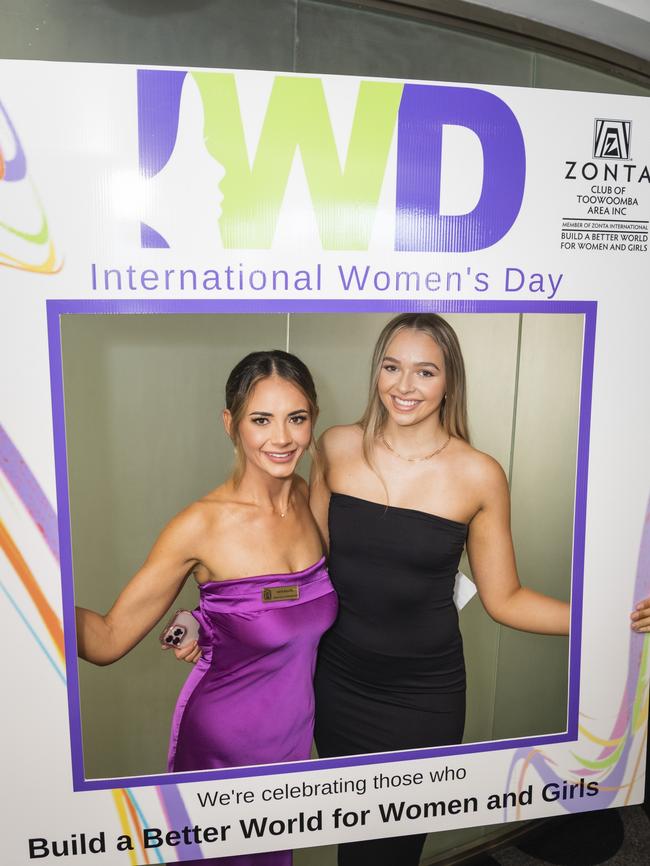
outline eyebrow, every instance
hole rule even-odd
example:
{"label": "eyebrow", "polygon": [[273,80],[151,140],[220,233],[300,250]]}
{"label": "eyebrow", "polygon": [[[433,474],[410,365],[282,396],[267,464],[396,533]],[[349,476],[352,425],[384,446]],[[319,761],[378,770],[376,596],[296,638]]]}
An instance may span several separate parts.
{"label": "eyebrow", "polygon": [[[420,362],[416,362],[416,366],[421,367],[431,367],[436,370],[440,371],[440,367],[433,362],[422,361]],[[402,361],[391,356],[384,356],[383,362],[389,361],[398,364]]]}
{"label": "eyebrow", "polygon": [[[273,417],[273,413],[262,411],[255,410],[247,414],[251,416]],[[306,408],[304,409],[300,409],[294,410],[289,413],[287,417],[291,417],[296,415],[309,414],[309,410]]]}

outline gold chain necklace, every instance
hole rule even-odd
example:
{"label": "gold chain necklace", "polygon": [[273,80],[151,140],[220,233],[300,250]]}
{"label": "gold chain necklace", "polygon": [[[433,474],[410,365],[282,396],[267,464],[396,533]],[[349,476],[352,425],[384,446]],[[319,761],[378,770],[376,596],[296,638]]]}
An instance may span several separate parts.
{"label": "gold chain necklace", "polygon": [[399,458],[407,462],[423,462],[429,460],[443,451],[449,443],[451,439],[451,435],[449,435],[446,441],[441,446],[431,453],[425,456],[419,457],[407,457],[401,454],[392,447],[384,437],[382,432],[379,437],[381,441],[390,452],[394,454]]}

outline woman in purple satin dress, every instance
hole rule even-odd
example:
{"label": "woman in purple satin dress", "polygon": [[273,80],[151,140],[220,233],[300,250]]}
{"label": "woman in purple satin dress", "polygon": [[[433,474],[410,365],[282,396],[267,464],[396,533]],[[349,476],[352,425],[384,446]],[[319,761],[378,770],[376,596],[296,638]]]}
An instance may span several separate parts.
{"label": "woman in purple satin dress", "polygon": [[[227,382],[224,427],[235,445],[237,465],[231,478],[172,519],[160,535],[142,568],[134,575],[106,616],[77,607],[78,655],[98,665],[110,664],[126,654],[151,630],[171,606],[186,579],[193,575],[199,587],[200,603],[195,615],[200,624],[199,645],[188,653],[202,656],[182,689],[173,718],[169,760],[170,771],[186,771],[302,760],[310,757],[314,714],[313,675],[319,638],[334,621],[338,604],[325,567],[320,535],[310,511],[307,484],[294,473],[301,455],[312,446],[312,429],[318,412],[316,394],[310,373],[300,359],[281,351],[251,353],[234,368]],[[218,859],[223,866],[290,866],[291,852],[276,852]]]}

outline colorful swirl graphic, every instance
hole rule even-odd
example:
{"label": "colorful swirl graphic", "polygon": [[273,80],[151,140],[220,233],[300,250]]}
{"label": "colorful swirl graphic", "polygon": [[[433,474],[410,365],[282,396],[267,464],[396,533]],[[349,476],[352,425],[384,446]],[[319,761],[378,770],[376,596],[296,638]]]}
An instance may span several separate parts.
{"label": "colorful swirl graphic", "polygon": [[[582,718],[578,751],[571,753],[575,765],[566,773],[560,774],[556,763],[540,748],[521,748],[514,753],[507,780],[507,791],[516,775],[516,791],[521,792],[529,778],[530,771],[534,770],[545,785],[553,783],[561,789],[564,782],[575,783],[579,787],[581,779],[597,781],[599,789],[597,800],[581,796],[569,796],[556,801],[568,812],[574,813],[612,806],[618,795],[624,792],[623,805],[627,805],[640,774],[647,738],[649,672],[648,667],[648,642],[644,635],[631,632],[625,688],[616,718],[609,731],[602,735],[593,732],[598,720]],[[638,600],[650,595],[650,502],[645,517],[633,597]],[[593,757],[584,753],[590,745],[598,749]],[[525,817],[517,805],[515,819]],[[504,820],[509,820],[508,810],[504,808]]]}
{"label": "colorful swirl graphic", "polygon": [[[46,214],[35,187],[28,176],[26,155],[16,130],[5,108],[0,101],[0,127],[10,138],[6,146],[0,137],[0,204],[3,200],[2,191],[4,184],[16,184],[21,186],[19,197],[20,208],[29,207],[35,218],[33,223],[39,227],[35,230],[27,231],[4,219],[0,219],[0,266],[36,273],[47,274],[57,273],[61,269],[50,233]],[[28,256],[20,250],[29,250],[33,255]],[[5,243],[9,248],[3,250]]]}
{"label": "colorful swirl graphic", "polygon": [[[32,530],[41,537],[58,565],[59,555],[56,515],[43,490],[2,426],[0,424],[0,468],[2,472],[0,487],[0,549],[5,555],[16,580],[15,586],[9,586],[0,581],[0,589],[31,637],[36,643],[51,669],[62,683],[66,684],[62,621],[48,600],[46,588],[28,565],[26,552],[22,551],[7,525],[21,516],[26,518]],[[151,850],[142,847],[143,829],[149,826],[141,805],[131,789],[118,789],[111,792],[122,832],[139,841],[140,849],[126,852],[132,865],[151,862]],[[174,784],[155,788],[169,829],[191,823],[179,790]],[[196,860],[203,858],[199,846],[193,846],[185,851]],[[165,862],[157,848],[153,850],[158,863]],[[22,511],[19,515],[17,505]]]}

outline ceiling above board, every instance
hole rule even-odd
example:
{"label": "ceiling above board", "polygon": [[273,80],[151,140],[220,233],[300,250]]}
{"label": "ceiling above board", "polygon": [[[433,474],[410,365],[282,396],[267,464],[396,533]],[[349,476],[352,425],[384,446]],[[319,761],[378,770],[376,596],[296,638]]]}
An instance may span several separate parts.
{"label": "ceiling above board", "polygon": [[542,0],[471,0],[472,4],[486,7],[560,29],[618,49],[645,60],[650,60],[650,0]]}

